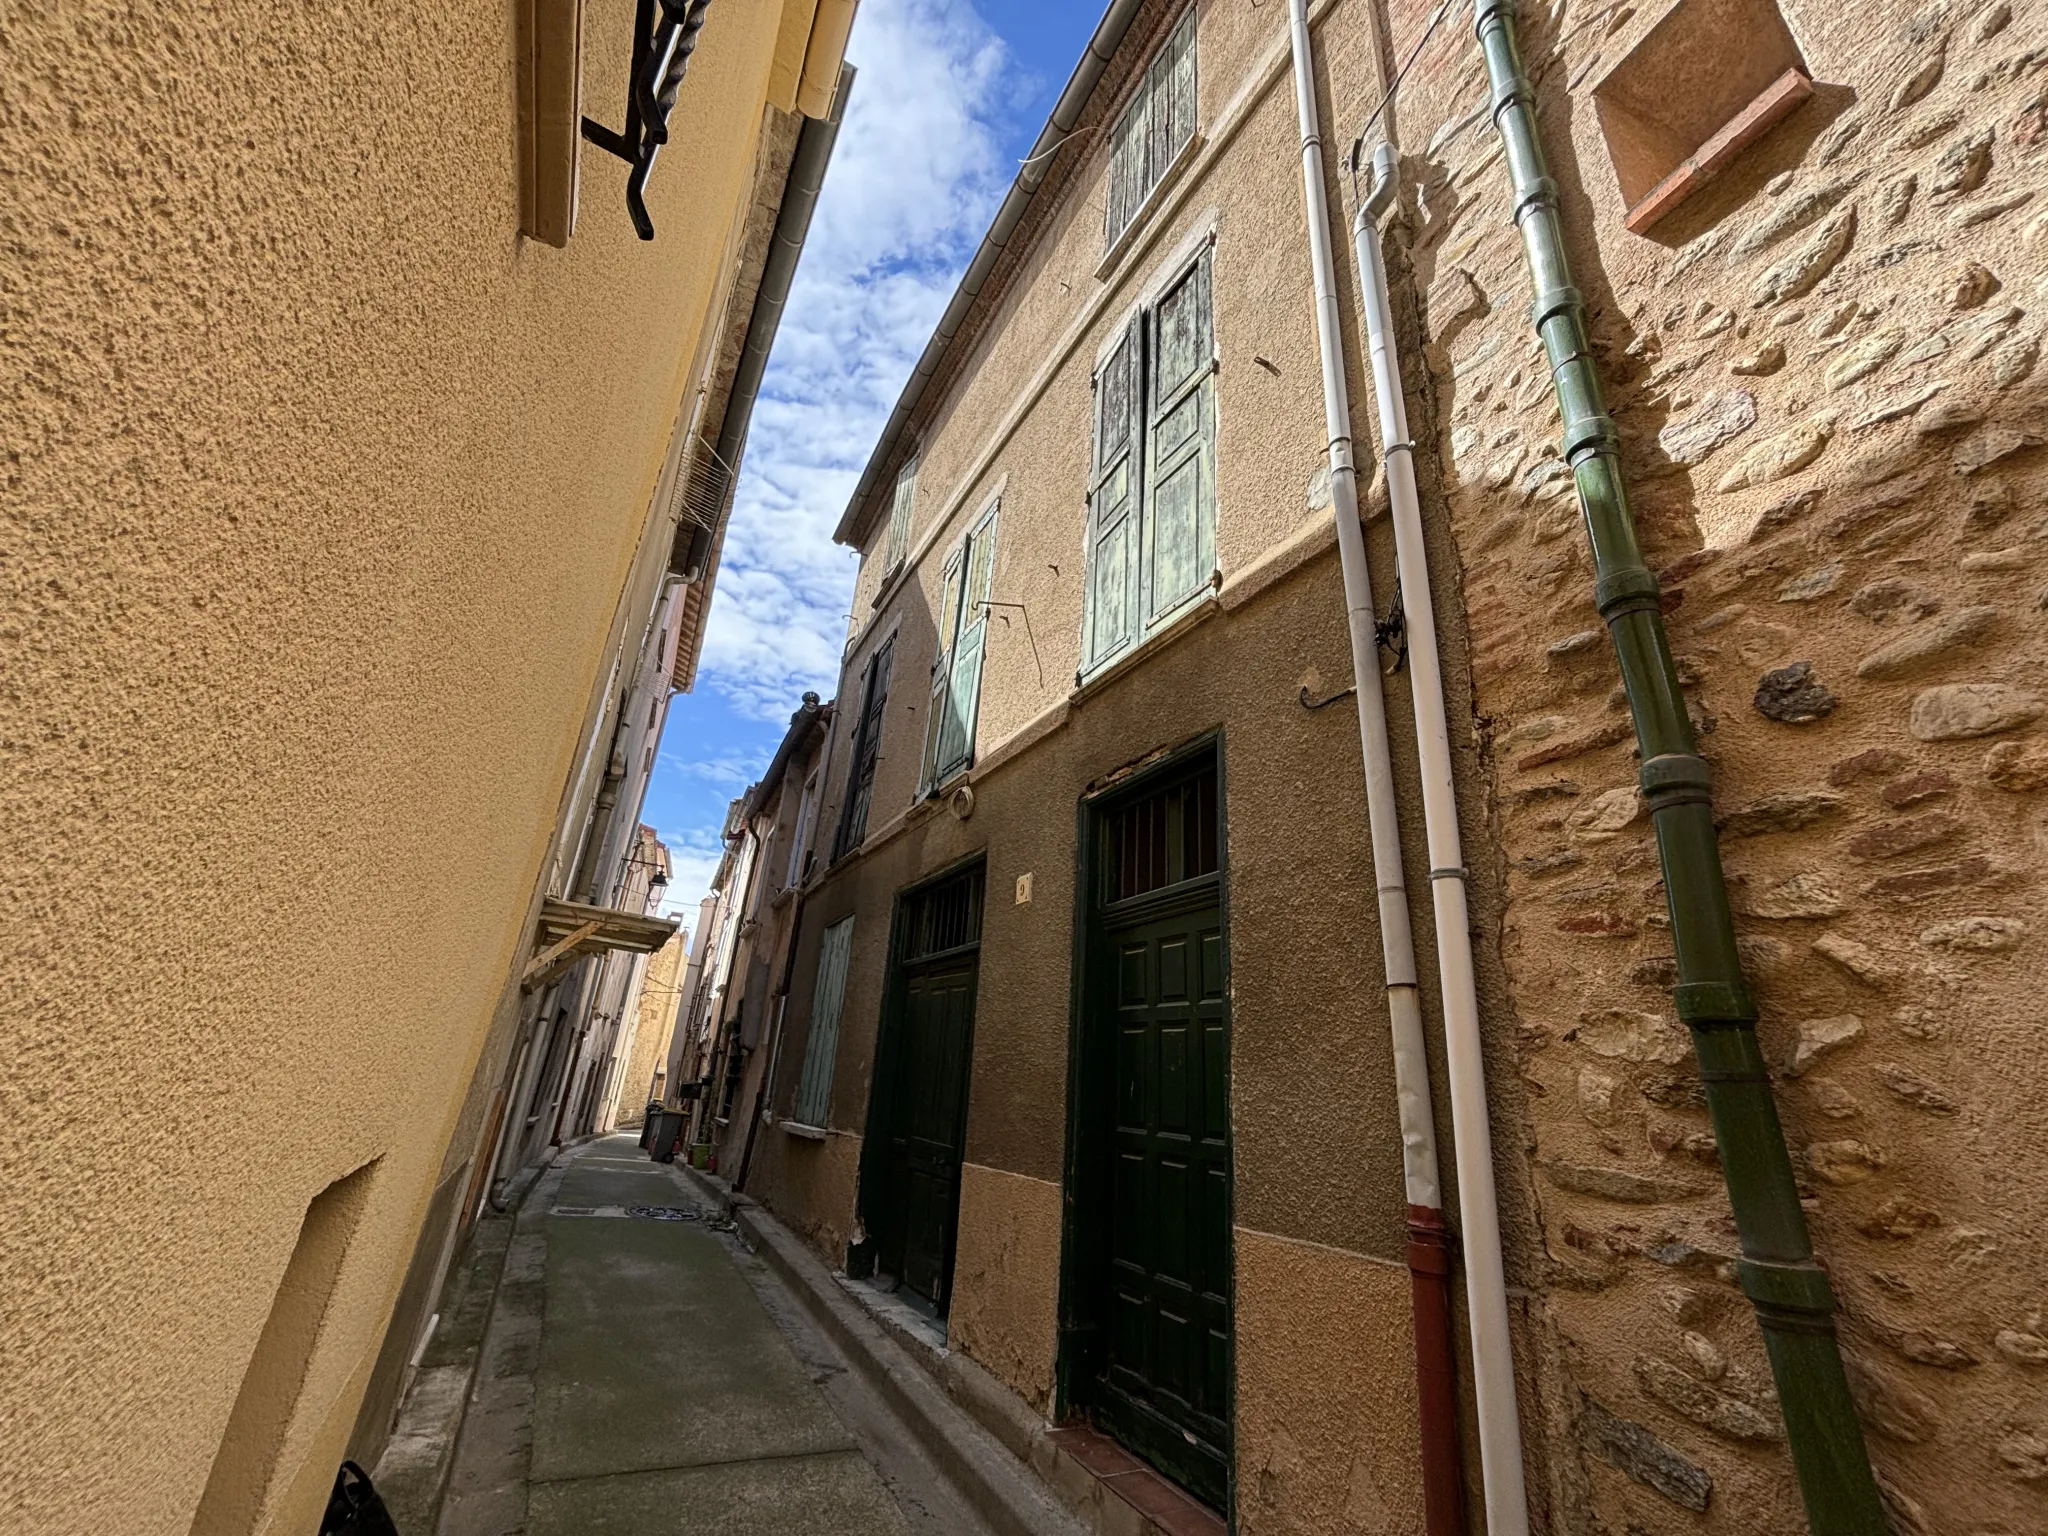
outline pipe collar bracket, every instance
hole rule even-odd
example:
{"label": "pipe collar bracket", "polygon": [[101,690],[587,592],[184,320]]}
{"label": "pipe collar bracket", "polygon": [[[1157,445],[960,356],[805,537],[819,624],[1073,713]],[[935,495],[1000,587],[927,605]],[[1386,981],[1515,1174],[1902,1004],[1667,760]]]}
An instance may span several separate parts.
{"label": "pipe collar bracket", "polygon": [[1835,1300],[1826,1274],[1814,1262],[1790,1263],[1755,1259],[1746,1256],[1737,1259],[1735,1267],[1741,1288],[1763,1315],[1762,1322],[1796,1330],[1831,1331]]}
{"label": "pipe collar bracket", "polygon": [[[1530,314],[1533,327],[1540,333],[1548,321],[1561,314],[1573,314],[1583,309],[1583,294],[1574,286],[1566,285],[1538,293],[1531,303]],[[1554,192],[1556,184],[1550,183]]]}
{"label": "pipe collar bracket", "polygon": [[1659,611],[1661,607],[1661,590],[1655,576],[1645,566],[1635,565],[1613,570],[1601,575],[1595,583],[1595,608],[1610,625],[1624,614],[1640,611]]}
{"label": "pipe collar bracket", "polygon": [[[1752,1024],[1759,1014],[1753,995],[1745,983],[1738,978],[1733,980],[1681,981],[1673,987],[1674,1008],[1680,1020],[1690,1027],[1718,1023]],[[1749,1081],[1754,1074],[1745,1071],[1727,1075],[1723,1080]]]}

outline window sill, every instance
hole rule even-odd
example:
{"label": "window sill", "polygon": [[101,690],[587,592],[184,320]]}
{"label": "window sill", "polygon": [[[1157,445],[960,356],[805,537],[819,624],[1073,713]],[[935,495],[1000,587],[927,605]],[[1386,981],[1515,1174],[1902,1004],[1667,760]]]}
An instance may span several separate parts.
{"label": "window sill", "polygon": [[1748,146],[1813,95],[1812,81],[1796,68],[1788,69],[1628,210],[1623,222],[1628,231],[1640,236],[1706,184]]}
{"label": "window sill", "polygon": [[1143,237],[1144,230],[1207,141],[1198,128],[1186,141],[1135,211],[1127,224],[1109,244],[1094,273],[1097,280],[1106,282]]}
{"label": "window sill", "polygon": [[878,612],[894,594],[894,590],[910,564],[908,558],[901,560],[884,572],[879,582],[876,594],[871,603],[871,612]]}
{"label": "window sill", "polygon": [[1071,705],[1081,703],[1121,676],[1141,660],[1150,658],[1162,648],[1185,635],[1222,610],[1219,584],[1213,577],[1211,584],[1160,623],[1126,652],[1103,665],[1100,669],[1079,678],[1066,698]]}
{"label": "window sill", "polygon": [[778,1128],[787,1135],[800,1139],[818,1142],[822,1142],[828,1139],[828,1132],[826,1128],[785,1119],[778,1123]]}

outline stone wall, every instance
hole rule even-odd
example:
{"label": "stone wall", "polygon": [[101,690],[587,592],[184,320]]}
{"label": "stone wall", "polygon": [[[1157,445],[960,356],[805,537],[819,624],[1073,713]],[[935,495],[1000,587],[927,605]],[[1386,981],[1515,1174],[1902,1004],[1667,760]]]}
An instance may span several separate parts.
{"label": "stone wall", "polygon": [[[1520,31],[1642,532],[1715,788],[1731,894],[1809,1220],[1842,1304],[1841,1333],[1876,1464],[1900,1531],[2015,1536],[2048,1523],[2047,1117],[2037,1084],[2048,1058],[2039,1025],[2048,704],[2039,312],[2048,257],[2048,17],[2038,6],[1785,3],[1781,10],[1815,83],[1814,95],[1645,236],[1631,234],[1592,91],[1671,7],[1561,1],[1524,8]],[[1592,600],[1593,575],[1540,349],[1467,5],[1427,42],[1395,108],[1405,187],[1395,260],[1422,355],[1408,362],[1418,440],[1433,432],[1462,572],[1496,835],[1511,872],[1499,942],[1515,994],[1548,1264],[1543,1320],[1570,1387],[1525,1420],[1582,1448],[1557,1460],[1560,1530],[1794,1532],[1805,1528],[1755,1321],[1732,1276],[1737,1243],[1686,1036],[1672,1011],[1669,921],[1617,672]],[[1398,0],[1384,52],[1406,59],[1434,7]]]}

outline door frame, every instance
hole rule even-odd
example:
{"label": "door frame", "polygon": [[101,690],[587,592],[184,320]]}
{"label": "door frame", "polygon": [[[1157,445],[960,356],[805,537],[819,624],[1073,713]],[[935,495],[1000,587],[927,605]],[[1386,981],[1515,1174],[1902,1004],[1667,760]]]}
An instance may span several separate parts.
{"label": "door frame", "polygon": [[[917,896],[980,865],[982,869],[982,923],[986,922],[986,848],[956,859],[897,890],[893,899],[883,986],[858,1175],[856,1217],[863,1235],[859,1241],[848,1243],[848,1277],[864,1279],[874,1275],[881,1244],[877,1226],[900,1217],[901,1213],[885,1213],[888,1143],[895,1110],[895,1086],[903,1040],[909,978],[907,915]],[[966,1077],[960,1099],[958,1140],[963,1168],[972,1088],[975,1018],[970,1014],[966,1047]],[[913,962],[919,966],[972,957],[976,966],[976,1008],[978,1012],[980,929],[971,943]],[[958,1187],[942,1268],[943,1291],[950,1306],[954,1258],[958,1242]]]}
{"label": "door frame", "polygon": [[[1219,726],[1174,748],[1137,772],[1080,798],[1077,811],[1073,946],[1070,970],[1070,1014],[1054,1416],[1058,1422],[1080,1417],[1090,1405],[1090,1387],[1107,1347],[1103,1320],[1093,1314],[1091,1279],[1105,1263],[1104,1187],[1112,1168],[1114,1057],[1103,1050],[1111,1032],[1090,1029],[1091,1001],[1110,969],[1100,929],[1102,873],[1097,864],[1102,826],[1109,813],[1213,762],[1217,780],[1218,854],[1216,897],[1223,939],[1226,1009],[1229,1005],[1230,903],[1227,774],[1224,734]],[[1230,1205],[1231,1255],[1228,1290],[1231,1319],[1228,1417],[1235,1442],[1236,1365],[1235,1156],[1233,1070]],[[1235,1502],[1236,1462],[1234,1452],[1228,1459],[1227,1517]]]}

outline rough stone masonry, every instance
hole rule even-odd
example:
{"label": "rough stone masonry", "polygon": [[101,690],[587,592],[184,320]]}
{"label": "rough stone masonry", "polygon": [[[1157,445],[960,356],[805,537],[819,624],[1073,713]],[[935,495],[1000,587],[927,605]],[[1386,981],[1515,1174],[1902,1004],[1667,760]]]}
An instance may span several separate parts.
{"label": "rough stone masonry", "polygon": [[[2048,1058],[2042,873],[2048,834],[2048,457],[2040,354],[2048,294],[2048,11],[2041,4],[1849,5],[1792,0],[1779,7],[1814,81],[1814,96],[1644,237],[1630,234],[1593,87],[1670,7],[1558,1],[1522,8],[1521,35],[1647,552],[1659,575],[1688,703],[1715,775],[1724,856],[1777,1093],[1882,1488],[1899,1532],[2015,1536],[2048,1528]],[[1569,1531],[1803,1531],[1757,1327],[1732,1275],[1736,1239],[1685,1035],[1670,1007],[1670,929],[1618,675],[1592,603],[1593,576],[1540,347],[1478,55],[1461,17],[1445,25],[1402,90],[1406,260],[1419,313],[1418,437],[1433,420],[1466,599],[1497,835],[1510,872],[1500,944],[1513,981],[1549,1270],[1528,1412],[1585,1454],[1553,1458],[1551,1505]],[[1406,57],[1432,7],[1394,6],[1393,56]]]}

